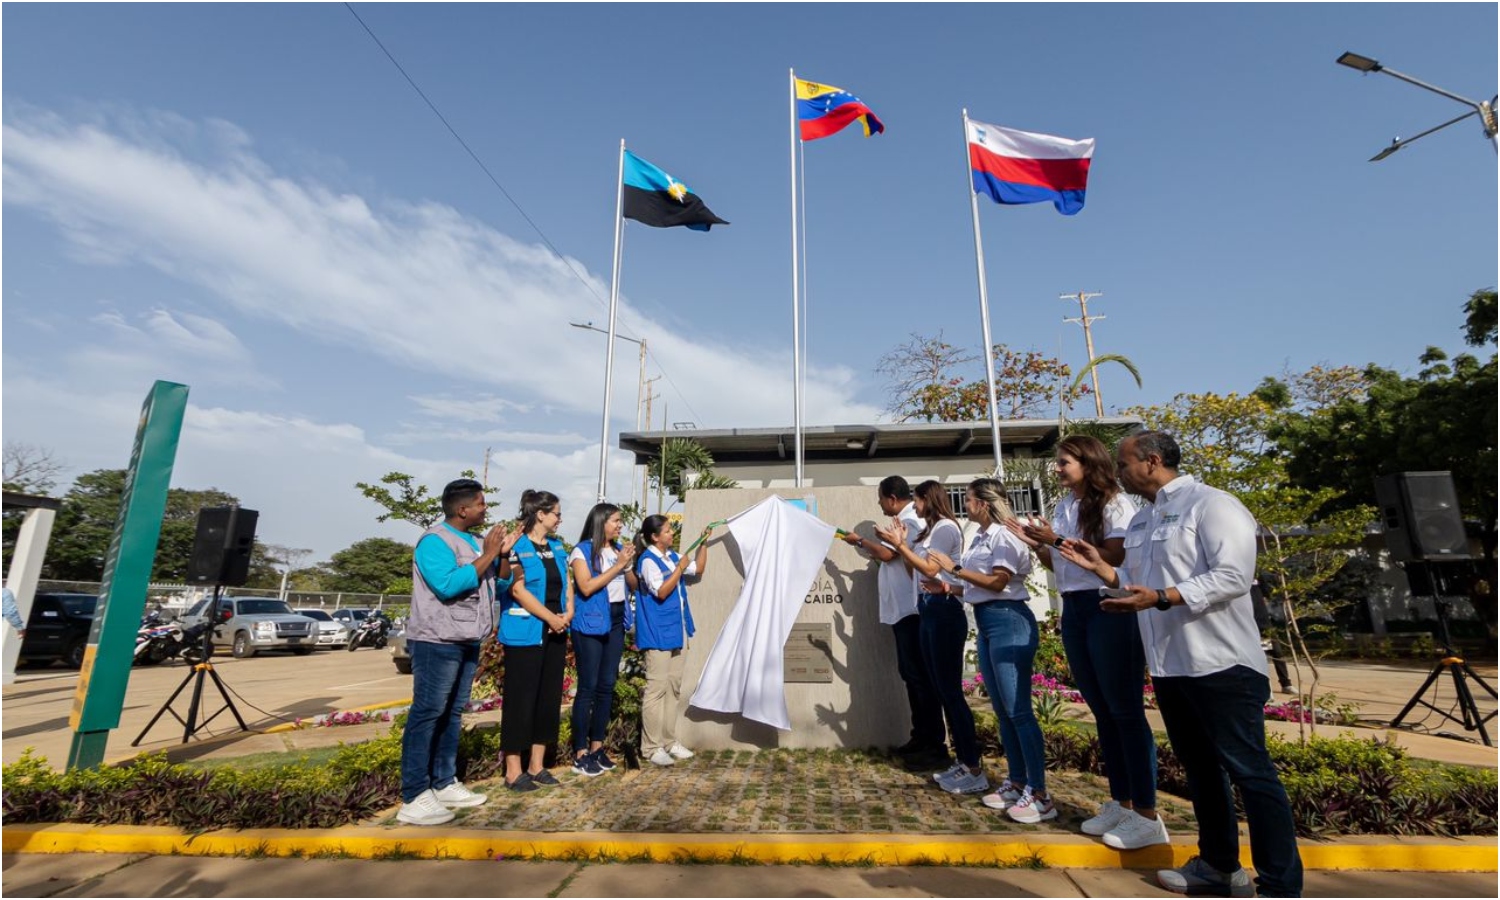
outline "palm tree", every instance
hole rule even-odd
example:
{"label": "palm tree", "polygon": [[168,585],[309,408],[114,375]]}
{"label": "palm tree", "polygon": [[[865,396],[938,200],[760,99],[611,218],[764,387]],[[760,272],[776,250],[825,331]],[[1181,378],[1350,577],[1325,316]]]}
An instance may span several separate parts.
{"label": "palm tree", "polygon": [[[1080,369],[1066,392],[1062,396],[1070,397],[1075,396],[1085,378],[1100,365],[1109,362],[1115,363],[1125,368],[1135,380],[1138,388],[1143,386],[1142,379],[1138,369],[1130,359],[1120,354],[1105,354],[1095,358],[1086,365]],[[1060,397],[1059,410],[1059,432],[1065,432],[1075,430],[1067,427],[1066,409],[1061,402]]]}

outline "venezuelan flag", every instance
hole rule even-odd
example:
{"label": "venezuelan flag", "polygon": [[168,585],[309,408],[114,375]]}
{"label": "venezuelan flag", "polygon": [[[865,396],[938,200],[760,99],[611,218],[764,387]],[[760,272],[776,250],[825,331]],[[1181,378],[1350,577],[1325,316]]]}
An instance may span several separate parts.
{"label": "venezuelan flag", "polygon": [[884,131],[884,125],[865,104],[852,94],[834,86],[796,79],[797,111],[800,136],[804,142],[826,137],[838,132],[854,121],[861,121],[867,137]]}
{"label": "venezuelan flag", "polygon": [[1087,182],[1095,140],[1091,138],[1076,140],[997,126],[969,120],[967,124],[968,145],[974,190],[1005,206],[1051,201],[1057,211],[1065,215],[1074,215],[1084,207]]}
{"label": "venezuelan flag", "polygon": [[656,227],[684,226],[692,230],[708,231],[713,224],[730,224],[714,214],[695,193],[663,170],[628,151],[624,151],[623,193],[623,216]]}

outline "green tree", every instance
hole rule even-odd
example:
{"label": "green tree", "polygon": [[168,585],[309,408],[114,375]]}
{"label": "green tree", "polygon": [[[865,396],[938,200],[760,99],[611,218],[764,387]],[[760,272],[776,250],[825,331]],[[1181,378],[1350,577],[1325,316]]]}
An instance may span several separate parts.
{"label": "green tree", "polygon": [[383,537],[366,538],[336,553],[322,567],[327,573],[322,590],[359,593],[402,594],[410,592],[414,546]]}
{"label": "green tree", "polygon": [[[875,371],[886,376],[888,407],[898,421],[954,422],[987,420],[989,414],[989,392],[982,369],[975,364],[982,358],[970,349],[956,347],[944,341],[940,332],[935,338],[913,333],[908,342],[885,353],[878,362]],[[1074,382],[1069,386],[1071,370],[1067,364],[1033,350],[1015,351],[1000,343],[993,347],[997,409],[1002,418],[1038,418],[1048,413],[1059,400],[1068,405],[1090,392],[1087,386]]]}
{"label": "green tree", "polygon": [[[414,477],[408,474],[394,471],[383,476],[378,484],[359,482],[354,485],[366,497],[384,508],[385,512],[376,516],[376,521],[383,522],[393,519],[410,522],[423,530],[444,518],[441,505],[441,492],[432,495],[425,485],[414,484]],[[457,478],[476,478],[473,469],[466,469],[458,474]],[[485,487],[487,502],[494,504],[494,489]],[[485,530],[490,525],[489,520],[477,530]]]}
{"label": "green tree", "polygon": [[[3,444],[3,486],[5,491],[37,495],[50,496],[56,485],[56,479],[64,469],[63,464],[55,459],[50,449],[25,443],[8,441]],[[20,529],[26,514],[25,509],[5,509],[3,516],[3,555],[4,567],[8,571]]]}
{"label": "green tree", "polygon": [[648,466],[648,476],[651,487],[659,492],[664,491],[679,501],[683,499],[687,488],[684,484],[684,473],[696,473],[690,487],[694,489],[722,489],[738,487],[738,482],[714,472],[714,460],[712,454],[699,442],[686,438],[669,438],[663,442],[661,452],[657,459]]}
{"label": "green tree", "polygon": [[[81,475],[63,497],[44,565],[44,577],[59,580],[99,581],[102,577],[104,562],[117,520],[125,483],[125,471],[121,469],[104,469]],[[154,581],[179,582],[185,579],[197,528],[198,513],[202,507],[235,506],[240,502],[234,496],[216,489],[194,490],[171,488],[168,494],[152,575]]]}
{"label": "green tree", "polygon": [[[1495,356],[1485,363],[1466,353],[1450,359],[1430,349],[1422,356],[1423,368],[1415,378],[1373,365],[1364,371],[1369,386],[1364,396],[1347,397],[1318,415],[1289,416],[1281,420],[1271,434],[1288,460],[1288,474],[1295,484],[1310,489],[1325,485],[1339,490],[1328,502],[1328,511],[1374,502],[1374,481],[1379,475],[1405,471],[1451,471],[1463,514],[1481,524],[1485,579],[1495,584],[1496,552],[1497,384]],[[1491,602],[1477,602],[1476,609],[1493,627],[1496,613]]]}
{"label": "green tree", "polygon": [[1470,346],[1481,346],[1495,343],[1497,339],[1497,292],[1495,288],[1476,290],[1466,303],[1464,309],[1466,314],[1465,339]]}

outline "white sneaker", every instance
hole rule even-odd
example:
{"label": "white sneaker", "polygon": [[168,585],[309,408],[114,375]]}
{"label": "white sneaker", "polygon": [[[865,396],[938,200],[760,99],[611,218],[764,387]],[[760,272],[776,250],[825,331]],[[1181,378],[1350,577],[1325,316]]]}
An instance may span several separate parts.
{"label": "white sneaker", "polygon": [[686,760],[694,757],[695,753],[679,743],[675,742],[666,750],[674,760]]}
{"label": "white sneaker", "polygon": [[666,748],[658,748],[649,758],[649,762],[658,766],[671,766],[675,764],[675,760]]}
{"label": "white sneaker", "polygon": [[1007,779],[1000,784],[993,793],[987,794],[981,797],[982,804],[989,808],[997,810],[1004,810],[1015,804],[1022,797],[1022,790],[1016,787],[1013,782]]}
{"label": "white sneaker", "polygon": [[436,799],[444,806],[450,808],[456,808],[477,807],[487,802],[487,797],[474,792],[467,788],[461,781],[455,781],[446,787],[434,792]]}
{"label": "white sneaker", "polygon": [[1081,825],[1081,829],[1084,834],[1095,836],[1105,835],[1122,821],[1127,810],[1116,801],[1110,800],[1102,804],[1097,815],[1085,820]]}
{"label": "white sneaker", "polygon": [[1103,836],[1104,843],[1113,848],[1121,850],[1134,850],[1158,844],[1170,844],[1170,838],[1163,820],[1159,818],[1149,819],[1131,810],[1126,810],[1127,814],[1118,825]]}
{"label": "white sneaker", "polygon": [[440,825],[451,821],[457,816],[439,801],[434,791],[428,789],[409,802],[403,804],[397,814],[397,821],[407,824],[423,826]]}
{"label": "white sneaker", "polygon": [[939,786],[943,786],[947,782],[962,774],[967,774],[967,767],[960,762],[956,762],[944,771],[932,774],[933,779]]}

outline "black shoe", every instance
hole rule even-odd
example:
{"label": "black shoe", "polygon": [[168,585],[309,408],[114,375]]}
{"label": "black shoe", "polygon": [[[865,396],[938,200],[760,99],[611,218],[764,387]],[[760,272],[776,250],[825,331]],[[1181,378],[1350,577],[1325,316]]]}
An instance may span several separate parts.
{"label": "black shoe", "polygon": [[892,753],[896,755],[908,755],[918,751],[928,749],[927,745],[913,737],[904,744],[892,749]]}
{"label": "black shoe", "polygon": [[545,768],[536,773],[531,773],[527,776],[538,786],[554,786],[560,784],[559,780],[555,778],[550,771]]}
{"label": "black shoe", "polygon": [[520,793],[528,792],[538,790],[540,786],[530,774],[523,773],[513,782],[507,782],[506,786],[509,790]]}
{"label": "black shoe", "polygon": [[593,757],[599,768],[605,771],[613,770],[616,766],[615,762],[608,756],[604,748],[601,748],[593,753]]}
{"label": "black shoe", "polygon": [[945,749],[931,748],[920,753],[909,755],[903,761],[903,765],[906,770],[916,772],[927,772],[944,770],[952,765],[952,760]]}

